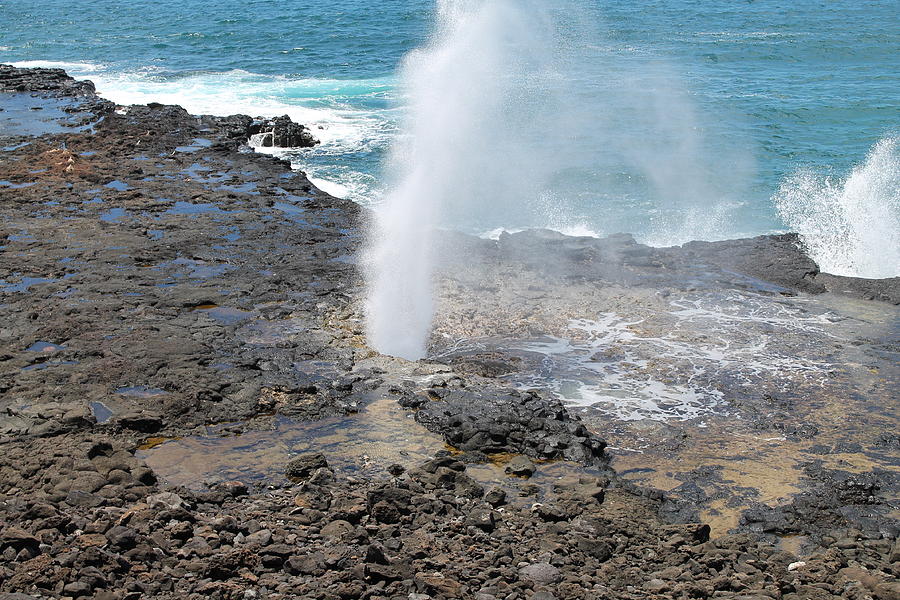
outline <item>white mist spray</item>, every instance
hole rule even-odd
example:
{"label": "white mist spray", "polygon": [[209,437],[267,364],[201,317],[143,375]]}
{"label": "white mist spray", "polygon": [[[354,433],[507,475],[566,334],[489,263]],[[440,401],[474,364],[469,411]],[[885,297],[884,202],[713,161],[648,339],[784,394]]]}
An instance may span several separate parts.
{"label": "white mist spray", "polygon": [[493,210],[508,214],[516,206],[528,206],[528,197],[537,193],[533,184],[546,169],[524,134],[534,127],[534,119],[523,115],[530,102],[543,103],[542,60],[553,53],[548,48],[551,38],[538,10],[528,10],[531,3],[514,0],[438,0],[436,32],[430,45],[408,55],[401,74],[409,100],[403,137],[394,145],[388,164],[388,178],[392,185],[377,213],[366,258],[368,282],[367,321],[369,342],[380,352],[413,360],[425,356],[432,316],[433,229],[446,221],[454,222]]}
{"label": "white mist spray", "polygon": [[800,235],[810,255],[817,263],[822,271],[838,275],[877,278],[900,276],[900,138],[891,137],[880,140],[871,150],[863,163],[855,167],[846,178],[836,181],[829,177],[821,177],[808,170],[801,171],[784,181],[774,198],[777,209],[785,224]]}

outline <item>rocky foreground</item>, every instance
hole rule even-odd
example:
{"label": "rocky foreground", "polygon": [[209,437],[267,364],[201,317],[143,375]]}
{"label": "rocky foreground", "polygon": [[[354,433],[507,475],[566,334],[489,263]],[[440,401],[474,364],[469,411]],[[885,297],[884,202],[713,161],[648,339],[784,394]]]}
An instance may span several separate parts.
{"label": "rocky foreground", "polygon": [[[360,324],[360,277],[355,260],[367,214],[355,204],[326,195],[283,161],[248,151],[244,145],[252,135],[263,145],[308,145],[316,142],[307,128],[278,119],[193,117],[179,107],[158,105],[119,107],[97,98],[90,83],[73,81],[61,71],[0,66],[0,359],[0,598],[241,598],[542,599],[593,598],[890,599],[900,597],[900,556],[893,490],[866,477],[834,479],[823,493],[795,500],[795,515],[767,515],[752,521],[766,526],[711,538],[709,526],[685,522],[685,501],[636,487],[610,470],[604,440],[548,392],[520,390],[496,375],[507,372],[507,357],[461,356],[448,361],[409,363],[380,356],[366,347]],[[403,450],[399,463],[307,452],[285,459],[268,478],[212,478],[177,488],[147,465],[148,452],[169,439],[263,434],[287,419],[300,423],[366,417],[367,406],[386,397],[439,449],[425,456]],[[517,243],[552,245],[561,263],[548,267],[563,278],[574,263],[584,279],[588,264],[622,285],[646,285],[634,279],[635,269],[685,270],[702,258],[718,268],[701,283],[749,277],[801,292],[841,291],[859,297],[897,303],[896,282],[849,281],[820,274],[790,239],[765,238],[656,254],[623,240],[587,244],[539,236],[518,236],[481,250],[521,261],[535,254]],[[801,557],[770,535],[781,530],[814,540]],[[551,476],[566,464],[566,476]]]}

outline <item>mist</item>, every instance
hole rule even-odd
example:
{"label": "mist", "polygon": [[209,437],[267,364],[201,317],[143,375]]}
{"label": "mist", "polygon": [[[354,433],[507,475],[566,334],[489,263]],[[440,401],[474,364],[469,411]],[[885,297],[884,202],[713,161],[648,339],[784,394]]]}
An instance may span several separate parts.
{"label": "mist", "polygon": [[[678,244],[694,239],[721,239],[729,235],[728,211],[738,205],[752,173],[752,156],[736,141],[716,138],[715,116],[705,113],[692,100],[676,69],[657,56],[634,55],[610,42],[595,8],[582,1],[438,0],[430,43],[408,55],[399,74],[408,107],[401,135],[392,148],[386,165],[387,181],[383,204],[377,211],[365,257],[368,291],[366,307],[369,342],[382,353],[413,359],[425,357],[433,314],[434,232],[437,227],[475,234],[540,227],[585,235],[640,231],[639,240],[656,245]],[[645,223],[628,222],[620,217],[635,203],[642,205]]]}

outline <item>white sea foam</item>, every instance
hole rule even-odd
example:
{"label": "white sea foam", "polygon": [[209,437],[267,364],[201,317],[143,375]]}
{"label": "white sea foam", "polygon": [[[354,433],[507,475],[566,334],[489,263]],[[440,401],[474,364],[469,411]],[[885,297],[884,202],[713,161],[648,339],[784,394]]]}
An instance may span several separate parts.
{"label": "white sea foam", "polygon": [[[591,237],[598,238],[602,236],[585,224],[577,224],[566,227],[561,227],[551,224],[543,228],[548,229],[568,236],[577,237]],[[479,233],[478,236],[484,239],[498,240],[502,234],[506,233],[510,234],[517,233],[527,230],[524,228],[511,228],[499,227],[494,229],[489,230]]]}
{"label": "white sea foam", "polygon": [[340,198],[347,198],[351,196],[351,192],[348,187],[340,183],[326,180],[311,176],[308,177],[311,183],[321,190],[333,196]]}
{"label": "white sea foam", "polygon": [[511,234],[520,232],[525,230],[513,228],[509,229],[503,227],[499,227],[493,229],[482,232],[479,235],[482,239],[499,240],[500,236],[506,233]]}
{"label": "white sea foam", "polygon": [[72,77],[79,78],[85,78],[85,74],[91,74],[105,70],[103,66],[95,63],[81,62],[48,61],[38,60],[33,60],[29,61],[22,61],[10,63],[14,66],[21,68],[57,68],[66,70]]}
{"label": "white sea foam", "polygon": [[873,278],[900,276],[900,138],[888,137],[875,144],[862,164],[857,165],[843,180],[819,175],[810,170],[802,170],[785,180],[774,197],[774,202],[781,217],[791,229],[798,232],[808,251],[822,271],[839,275]]}
{"label": "white sea foam", "polygon": [[[572,406],[591,408],[619,420],[628,421],[645,419],[663,421],[697,420],[711,414],[726,415],[729,411],[720,381],[753,388],[763,382],[785,391],[800,381],[823,386],[827,379],[827,365],[806,340],[835,336],[827,331],[834,315],[807,311],[799,300],[789,305],[767,296],[735,292],[727,294],[695,294],[674,299],[668,312],[629,317],[606,312],[593,319],[572,320],[565,335],[526,342],[515,341],[501,342],[500,346],[544,355],[539,368],[519,384],[529,387],[550,387]],[[800,347],[784,343],[784,339],[800,340]]]}

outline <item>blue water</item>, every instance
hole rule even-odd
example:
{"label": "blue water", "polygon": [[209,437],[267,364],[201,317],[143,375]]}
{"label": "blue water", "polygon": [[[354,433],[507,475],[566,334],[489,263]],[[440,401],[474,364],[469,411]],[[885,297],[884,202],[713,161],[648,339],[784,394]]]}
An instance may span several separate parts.
{"label": "blue water", "polygon": [[[845,0],[818,1],[648,0],[631,2],[550,0],[560,7],[562,29],[578,21],[570,60],[558,67],[572,89],[573,105],[590,108],[604,126],[572,136],[571,161],[556,173],[545,211],[516,214],[487,212],[450,225],[477,232],[537,225],[602,234],[627,230],[648,241],[667,241],[667,229],[683,229],[681,236],[719,238],[785,229],[772,200],[782,181],[803,166],[840,177],[862,161],[878,139],[897,134],[900,81],[900,5],[895,0],[873,1]],[[29,65],[54,64],[96,82],[100,93],[120,103],[157,101],[179,103],[193,112],[269,115],[287,114],[312,126],[323,143],[315,149],[292,153],[292,159],[331,192],[376,205],[383,191],[382,161],[397,132],[406,100],[398,88],[397,69],[404,55],[427,40],[435,8],[431,0],[307,0],[303,2],[162,0],[146,3],[7,0],[0,2],[0,61]],[[664,156],[679,156],[661,183],[634,165],[668,160]],[[691,225],[678,217],[688,209],[718,216]],[[690,145],[672,142],[687,135]]]}

